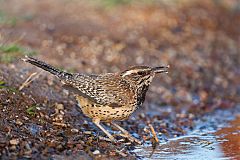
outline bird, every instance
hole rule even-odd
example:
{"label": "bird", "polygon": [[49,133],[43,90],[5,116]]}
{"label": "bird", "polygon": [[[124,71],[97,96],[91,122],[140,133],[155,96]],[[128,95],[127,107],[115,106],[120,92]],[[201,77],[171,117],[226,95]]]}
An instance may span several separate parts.
{"label": "bird", "polygon": [[146,93],[152,81],[156,74],[163,73],[168,73],[169,65],[156,67],[142,66],[134,66],[122,71],[114,73],[91,74],[75,73],[70,73],[56,68],[51,65],[37,59],[29,56],[25,56],[22,60],[40,68],[50,73],[55,76],[63,83],[62,87],[72,92],[73,92],[76,98],[77,102],[83,113],[85,115],[90,118],[95,125],[105,133],[112,142],[116,142],[117,141],[112,134],[103,127],[100,122],[106,122],[112,125],[116,128],[123,133],[128,140],[141,144],[141,141],[134,137],[126,130],[114,122],[119,121],[127,120],[133,112],[137,110],[142,105],[145,100]]}

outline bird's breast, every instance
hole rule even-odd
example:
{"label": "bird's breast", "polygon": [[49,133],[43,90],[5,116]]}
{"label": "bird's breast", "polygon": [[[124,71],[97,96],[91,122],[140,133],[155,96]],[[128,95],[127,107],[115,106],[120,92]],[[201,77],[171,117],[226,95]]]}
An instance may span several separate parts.
{"label": "bird's breast", "polygon": [[127,105],[127,106],[116,107],[112,107],[107,105],[103,105],[97,104],[93,102],[88,99],[81,96],[76,96],[76,98],[83,113],[90,118],[99,119],[102,121],[108,121],[108,122],[116,120],[123,120],[128,119],[129,116],[135,111],[136,107],[134,106]]}

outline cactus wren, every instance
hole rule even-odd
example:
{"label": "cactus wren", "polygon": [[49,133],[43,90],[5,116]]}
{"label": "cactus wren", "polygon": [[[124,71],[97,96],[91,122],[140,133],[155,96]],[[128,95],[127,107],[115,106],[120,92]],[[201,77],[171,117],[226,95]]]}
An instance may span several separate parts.
{"label": "cactus wren", "polygon": [[93,123],[101,129],[110,139],[110,140],[115,141],[115,138],[104,128],[100,125],[100,121],[108,122],[124,133],[124,134],[130,141],[135,142],[142,144],[139,140],[130,135],[127,131],[113,121],[120,120],[125,120],[144,102],[146,93],[152,80],[157,73],[167,73],[168,66],[155,67],[153,68],[145,66],[138,66],[132,67],[124,71],[116,73],[106,73],[98,75],[90,75],[75,73],[69,73],[60,70],[50,65],[31,57],[26,56],[22,60],[45,70],[49,72],[59,78],[65,88],[75,93],[76,98],[83,113],[87,116],[92,119]]}

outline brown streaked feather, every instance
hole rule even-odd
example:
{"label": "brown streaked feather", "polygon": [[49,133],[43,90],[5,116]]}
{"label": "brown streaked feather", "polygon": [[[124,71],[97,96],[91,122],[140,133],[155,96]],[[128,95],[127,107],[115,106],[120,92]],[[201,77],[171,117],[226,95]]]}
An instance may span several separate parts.
{"label": "brown streaked feather", "polygon": [[[119,76],[116,76],[118,75],[111,73],[107,73],[109,74],[94,75],[90,75],[74,74],[72,78],[70,79],[63,79],[61,80],[65,83],[64,88],[65,88],[77,94],[89,99],[94,102],[101,105],[107,105],[114,108],[123,106],[127,106],[130,103],[135,103],[136,99],[134,93],[134,89],[124,80]],[[128,94],[128,96],[125,95]]]}

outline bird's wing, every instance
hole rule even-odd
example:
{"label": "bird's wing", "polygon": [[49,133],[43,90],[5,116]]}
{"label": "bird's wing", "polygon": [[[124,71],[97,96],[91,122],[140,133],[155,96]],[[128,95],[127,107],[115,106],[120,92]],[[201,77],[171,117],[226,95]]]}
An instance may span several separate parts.
{"label": "bird's wing", "polygon": [[110,73],[109,74],[95,75],[88,75],[78,74],[72,75],[74,76],[63,83],[65,83],[64,87],[69,90],[72,91],[77,94],[89,99],[94,102],[101,105],[107,105],[113,107],[119,107],[132,103],[134,103],[136,98],[135,97],[133,90],[130,85],[124,80],[120,77]]}

